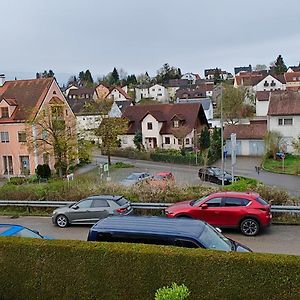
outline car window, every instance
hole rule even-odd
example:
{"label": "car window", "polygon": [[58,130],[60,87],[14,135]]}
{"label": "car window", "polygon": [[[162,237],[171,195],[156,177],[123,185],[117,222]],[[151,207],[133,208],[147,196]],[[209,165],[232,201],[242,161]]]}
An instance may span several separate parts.
{"label": "car window", "polygon": [[231,251],[232,247],[232,245],[230,241],[224,236],[218,232],[218,231],[208,224],[207,223],[204,229],[199,238],[202,244],[208,249],[212,249],[224,251]]}
{"label": "car window", "polygon": [[220,207],[221,205],[221,198],[215,198],[211,199],[205,202],[206,205],[207,203],[208,207]]}
{"label": "car window", "polygon": [[82,201],[77,204],[76,205],[80,208],[90,208],[92,204],[93,200],[91,199],[87,199],[89,200],[84,200]]}
{"label": "car window", "polygon": [[256,199],[260,204],[265,205],[269,205],[268,202],[260,197],[256,198]]}
{"label": "car window", "polygon": [[140,177],[136,174],[132,174],[128,176],[127,179],[130,180],[135,180],[139,178]]}
{"label": "car window", "polygon": [[192,248],[199,248],[199,244],[198,246],[195,242],[187,240],[177,239],[175,242],[175,246],[181,247]]}
{"label": "car window", "polygon": [[1,226],[0,229],[0,234],[3,233],[11,228],[11,226]]}
{"label": "car window", "polygon": [[92,207],[109,207],[109,205],[107,201],[106,200],[102,200],[103,199],[99,200],[93,200]]}
{"label": "car window", "polygon": [[242,206],[246,206],[250,201],[246,199],[241,198],[237,198],[229,197],[228,198],[224,198],[223,201],[223,205],[227,207],[233,207]]}
{"label": "car window", "polygon": [[19,237],[36,238],[42,238],[41,236],[34,232],[25,228],[24,228],[19,231],[13,234],[13,236]]}
{"label": "car window", "polygon": [[128,202],[128,200],[124,198],[121,198],[115,201],[119,206],[121,206],[126,205]]}

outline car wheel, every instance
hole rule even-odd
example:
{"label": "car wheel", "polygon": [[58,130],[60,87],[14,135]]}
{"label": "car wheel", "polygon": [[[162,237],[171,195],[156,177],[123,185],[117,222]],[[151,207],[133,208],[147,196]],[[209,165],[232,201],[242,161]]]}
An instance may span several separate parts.
{"label": "car wheel", "polygon": [[64,215],[58,215],[56,218],[56,223],[58,227],[63,228],[67,227],[69,223],[68,218]]}
{"label": "car wheel", "polygon": [[247,218],[243,220],[240,225],[240,229],[242,233],[243,234],[247,236],[253,236],[257,235],[260,229],[260,225],[259,222],[252,218]]}

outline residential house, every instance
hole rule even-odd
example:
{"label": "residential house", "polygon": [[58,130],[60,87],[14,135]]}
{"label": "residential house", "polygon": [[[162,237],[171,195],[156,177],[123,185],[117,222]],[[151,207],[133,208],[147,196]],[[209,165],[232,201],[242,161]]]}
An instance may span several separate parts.
{"label": "residential house", "polygon": [[[217,68],[213,68],[215,69],[205,69],[204,71],[205,79],[210,80],[214,80],[215,78],[215,74],[217,70]],[[232,78],[233,77],[231,73],[229,73],[226,71],[219,69],[220,78],[223,80],[227,80]]]}
{"label": "residential house", "polygon": [[102,83],[100,83],[96,88],[96,92],[99,99],[105,99],[108,95],[110,92],[110,88],[106,85]]}
{"label": "residential house", "polygon": [[247,67],[235,67],[234,70],[234,74],[236,75],[241,72],[252,72],[252,68],[251,64]]}
{"label": "residential house", "polygon": [[297,138],[300,134],[300,93],[291,91],[283,91],[281,92],[271,93],[270,98],[270,102],[268,112],[268,131],[276,131],[280,133],[283,138],[283,144],[287,152],[293,153],[294,151],[292,144],[292,141]]}
{"label": "residential house", "polygon": [[236,134],[236,154],[240,156],[263,156],[264,152],[264,137],[267,132],[267,119],[262,119],[260,120],[251,120],[249,124],[226,125],[224,129],[224,138],[226,142],[226,146],[225,148],[228,154],[231,155],[231,134],[234,133]]}
{"label": "residential house", "polygon": [[124,90],[122,87],[117,86],[112,88],[106,97],[106,98],[111,99],[115,101],[131,101],[132,99],[127,93],[127,87],[126,85]]}
{"label": "residential house", "polygon": [[168,94],[170,98],[171,99],[175,100],[176,98],[176,92],[179,88],[183,88],[188,87],[191,83],[191,81],[187,79],[170,79],[167,84],[164,85],[167,89]]}
{"label": "residential house", "polygon": [[242,86],[244,87],[248,87],[252,88],[252,87],[257,85],[267,74],[266,72],[258,71],[255,71],[251,72],[239,72],[239,73],[235,75],[234,82],[234,87],[238,87]]}
{"label": "residential house", "polygon": [[155,84],[153,85],[141,85],[137,87],[136,86],[135,92],[136,90],[136,102],[138,102],[143,98],[156,100],[159,102],[165,103],[169,101],[170,97],[167,88],[163,85],[159,84]]}
{"label": "residential house", "polygon": [[55,159],[53,151],[53,147],[45,144],[43,149],[37,146],[43,141],[47,140],[48,133],[33,122],[32,125],[28,122],[42,118],[47,109],[51,113],[48,118],[52,118],[54,114],[62,120],[68,129],[71,135],[76,135],[76,128],[71,127],[75,124],[75,117],[57,83],[54,78],[41,78],[39,79],[6,81],[0,88],[0,135],[1,139],[0,150],[0,176],[21,176],[34,174],[37,165],[47,163],[53,170],[55,163]]}
{"label": "residential house", "polygon": [[286,90],[293,91],[300,91],[300,71],[295,71],[293,72],[288,72],[284,74],[284,76],[286,83]]}
{"label": "residential house", "polygon": [[253,85],[253,89],[255,92],[260,91],[268,91],[285,90],[286,88],[286,83],[285,79],[283,75],[279,75],[270,74],[263,76],[260,81]]}
{"label": "residential house", "polygon": [[287,73],[294,72],[300,72],[300,65],[298,66],[292,66],[288,67]]}
{"label": "residential house", "polygon": [[103,113],[100,113],[100,109],[97,106],[97,102],[93,99],[67,99],[68,103],[76,117],[76,124],[78,136],[78,139],[82,139],[92,141],[97,141],[98,139],[94,132],[96,128],[98,128],[103,118]]}
{"label": "residential house", "polygon": [[[203,98],[207,97],[207,85],[205,84],[202,84],[198,85],[191,85],[187,87],[181,88],[179,88],[176,92],[176,99],[186,99]],[[209,93],[210,95],[210,90]]]}
{"label": "residential house", "polygon": [[[180,149],[182,146],[182,142],[184,138],[185,147],[193,147],[197,144],[198,136],[203,128],[208,125],[202,105],[199,103],[190,104],[189,102],[184,104],[166,104],[144,105],[129,106],[122,115],[129,120],[129,126],[127,134],[122,136],[121,141],[121,145],[123,148],[130,147],[134,147],[133,139],[136,132],[141,131],[143,138],[143,144],[145,148],[149,150],[157,148],[157,147],[165,149]],[[179,137],[179,135],[183,137],[183,139]]]}
{"label": "residential house", "polygon": [[188,83],[195,84],[196,81],[200,79],[200,78],[199,74],[197,74],[189,72],[190,73],[186,73],[181,76],[181,79],[187,80],[190,82]]}
{"label": "residential house", "polygon": [[72,99],[85,100],[92,100],[90,99],[96,100],[98,97],[97,93],[95,88],[81,87],[78,88],[69,90],[67,97],[68,100]]}

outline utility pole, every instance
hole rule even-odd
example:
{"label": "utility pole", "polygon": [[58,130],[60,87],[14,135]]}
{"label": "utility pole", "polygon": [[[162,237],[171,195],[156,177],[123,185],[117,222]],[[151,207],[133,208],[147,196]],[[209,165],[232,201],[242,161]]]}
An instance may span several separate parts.
{"label": "utility pole", "polygon": [[220,119],[221,127],[221,156],[222,160],[221,160],[222,178],[222,188],[224,185],[224,146],[223,129],[223,91],[222,82],[220,86],[221,88],[220,98],[221,104],[221,121]]}

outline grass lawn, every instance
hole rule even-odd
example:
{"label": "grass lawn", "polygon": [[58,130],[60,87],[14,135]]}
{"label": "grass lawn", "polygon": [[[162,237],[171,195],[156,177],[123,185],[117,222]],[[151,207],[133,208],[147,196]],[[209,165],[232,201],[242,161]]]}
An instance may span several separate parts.
{"label": "grass lawn", "polygon": [[268,171],[276,173],[280,173],[296,175],[300,175],[300,156],[287,155],[285,159],[284,160],[284,170],[283,168],[283,164],[282,160],[278,159],[279,160],[270,159],[266,159],[263,164],[264,169]]}

